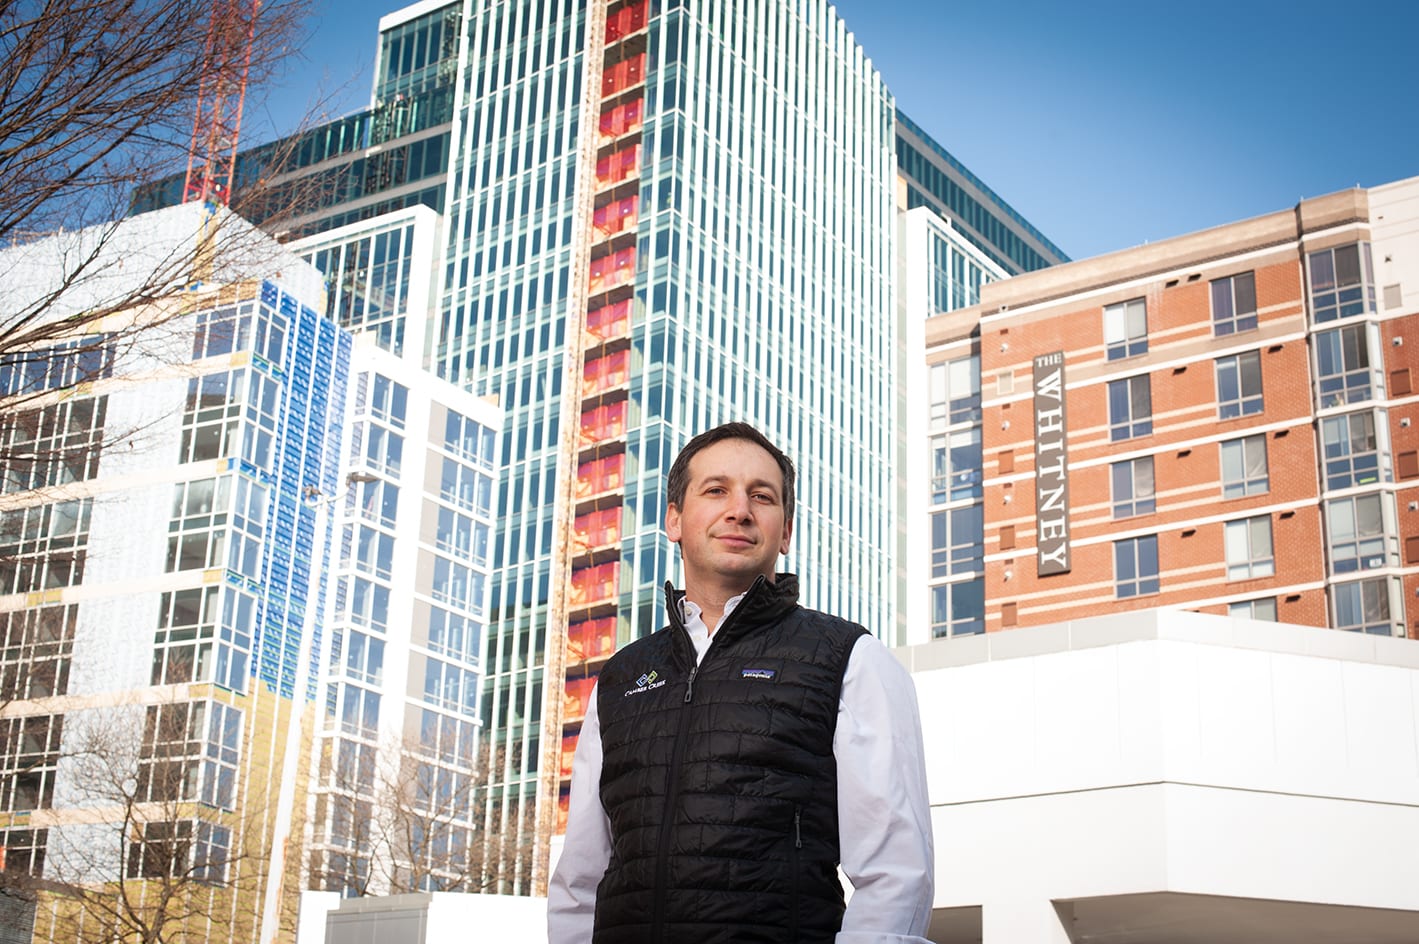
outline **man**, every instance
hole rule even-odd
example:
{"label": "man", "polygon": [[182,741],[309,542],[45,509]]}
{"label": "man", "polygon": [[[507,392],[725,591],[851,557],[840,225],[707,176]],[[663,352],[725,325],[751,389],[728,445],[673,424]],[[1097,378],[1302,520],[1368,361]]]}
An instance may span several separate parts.
{"label": "man", "polygon": [[[667,585],[669,627],[625,647],[608,661],[599,677],[576,750],[566,842],[549,890],[549,944],[709,944],[754,944],[924,942],[933,896],[933,856],[918,712],[910,677],[885,648],[860,626],[797,605],[797,577],[774,572],[777,558],[789,548],[794,509],[794,469],[790,459],[753,427],[733,422],[701,434],[687,445],[670,469],[665,533],[680,546],[685,582],[683,595]],[[855,889],[846,909],[837,870],[839,863]]]}

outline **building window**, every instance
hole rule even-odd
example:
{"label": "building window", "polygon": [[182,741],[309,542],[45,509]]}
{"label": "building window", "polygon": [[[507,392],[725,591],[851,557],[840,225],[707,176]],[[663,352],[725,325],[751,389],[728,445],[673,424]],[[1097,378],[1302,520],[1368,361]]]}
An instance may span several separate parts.
{"label": "building window", "polygon": [[332,662],[342,661],[346,676],[357,681],[375,686],[382,684],[382,674],[385,646],[385,642],[378,638],[352,629],[348,631],[344,639],[337,638],[332,656]]}
{"label": "building window", "polygon": [[496,460],[496,436],[494,430],[451,410],[447,413],[444,448],[462,456],[470,462],[488,469],[494,469]]}
{"label": "building window", "polygon": [[1229,580],[1239,580],[1270,576],[1275,573],[1271,520],[1268,514],[1225,523],[1225,555]]}
{"label": "building window", "polygon": [[982,486],[982,464],[981,430],[977,427],[932,437],[933,476],[932,483],[932,502],[937,503],[960,499],[980,497]]}
{"label": "building window", "polygon": [[932,578],[940,578],[982,571],[983,557],[983,507],[977,503],[969,506],[932,513]]}
{"label": "building window", "polygon": [[0,356],[0,398],[19,394],[35,394],[48,390],[61,390],[112,376],[117,350],[112,335],[93,335],[42,349],[14,350]]}
{"label": "building window", "polygon": [[107,397],[79,398],[36,409],[14,412],[0,417],[0,454],[5,457],[4,469],[0,471],[0,492],[11,493],[87,480],[96,477],[103,443]]}
{"label": "building window", "polygon": [[1160,588],[1157,535],[1146,535],[1139,537],[1114,542],[1115,580],[1116,596],[1121,599],[1158,593]]}
{"label": "building window", "polygon": [[214,807],[230,810],[234,804],[237,763],[242,730],[242,712],[237,708],[210,701],[163,703],[148,707],[137,783],[138,799],[151,802],[196,801]]}
{"label": "building window", "polygon": [[387,629],[389,606],[389,588],[380,583],[356,575],[353,579],[341,577],[342,584],[348,581],[351,588],[348,617],[355,623],[383,632]]}
{"label": "building window", "polygon": [[51,808],[60,753],[64,715],[32,715],[0,721],[0,811],[11,813]]}
{"label": "building window", "polygon": [[226,866],[231,857],[231,833],[230,828],[198,820],[196,831],[196,841],[193,851],[192,874],[196,881],[216,885],[224,884],[226,880]]}
{"label": "building window", "polygon": [[402,466],[402,457],[403,437],[399,434],[389,430],[376,423],[364,424],[364,435],[355,439],[363,438],[365,443],[364,456],[369,467],[397,478]]}
{"label": "building window", "polygon": [[1112,494],[1112,512],[1115,519],[1155,512],[1154,458],[1147,456],[1111,464]]}
{"label": "building window", "polygon": [[492,477],[467,467],[451,459],[445,459],[443,464],[440,497],[454,503],[463,508],[478,512],[485,516],[491,515]]}
{"label": "building window", "polygon": [[277,381],[254,370],[247,372],[247,399],[245,411],[245,428],[242,440],[242,458],[264,470],[270,470],[278,425],[282,389]]}
{"label": "building window", "polygon": [[5,870],[23,873],[37,877],[42,875],[47,845],[47,829],[9,829],[0,831],[0,860],[4,863]]}
{"label": "building window", "polygon": [[979,359],[975,355],[940,364],[931,365],[929,369],[930,395],[930,432],[942,432],[946,426],[969,422],[979,422],[981,401]]}
{"label": "building window", "polygon": [[1399,564],[1397,542],[1390,538],[1396,533],[1395,529],[1386,527],[1387,514],[1383,494],[1372,494],[1326,501],[1326,521],[1331,571],[1335,574],[1353,573],[1363,570]]}
{"label": "building window", "polygon": [[278,366],[282,359],[286,337],[286,321],[262,304],[258,312],[255,302],[243,302],[238,305],[199,313],[196,317],[193,350],[194,360],[223,355],[249,348],[256,354]]}
{"label": "building window", "polygon": [[358,736],[373,738],[378,731],[380,700],[378,692],[363,689],[350,684],[338,685],[339,705],[336,716],[340,718],[340,728],[345,733]]}
{"label": "building window", "polygon": [[482,624],[471,618],[436,607],[430,607],[428,634],[428,646],[431,651],[451,656],[469,662],[475,662],[479,659],[482,631]]}
{"label": "building window", "polygon": [[1317,364],[1317,377],[1320,406],[1324,408],[1365,401],[1371,399],[1371,360],[1366,325],[1358,324],[1323,332],[1314,336]]}
{"label": "building window", "polygon": [[419,746],[424,756],[446,762],[469,766],[473,765],[477,730],[473,721],[433,711],[426,708],[421,711]]}
{"label": "building window", "polygon": [[[487,561],[491,527],[486,523],[464,515],[445,507],[439,507],[436,537],[436,547],[462,559],[484,565]],[[620,524],[619,508],[614,511],[616,526]]]}
{"label": "building window", "polygon": [[243,410],[244,390],[247,374],[245,370],[210,374],[189,379],[178,463],[203,461],[235,455]]}
{"label": "building window", "polygon": [[1219,443],[1223,498],[1234,498],[1266,493],[1269,489],[1269,476],[1266,439],[1264,433]]}
{"label": "building window", "polygon": [[1214,335],[1219,337],[1256,328],[1258,324],[1254,272],[1247,272],[1215,280],[1210,283]]}
{"label": "building window", "polygon": [[406,420],[408,388],[377,373],[373,377],[372,389],[368,405],[369,410],[372,415],[397,429],[404,429]]}
{"label": "building window", "polygon": [[179,483],[174,487],[166,563],[166,572],[221,567],[226,565],[226,545],[231,477],[223,477]]}
{"label": "building window", "polygon": [[159,620],[152,661],[151,683],[155,685],[211,681],[214,667],[213,652],[218,618],[219,586],[205,587],[165,593],[161,597]]}
{"label": "building window", "polygon": [[1152,434],[1150,377],[1146,373],[1132,377],[1110,382],[1108,386],[1110,437],[1113,442]]}
{"label": "building window", "polygon": [[1254,351],[1216,359],[1216,380],[1220,419],[1228,419],[1260,413],[1264,410],[1260,353]]}
{"label": "building window", "polygon": [[477,713],[479,692],[479,676],[476,671],[437,659],[428,657],[425,664],[424,703],[456,712],[461,711],[470,716]]}
{"label": "building window", "polygon": [[1333,628],[1382,635],[1394,635],[1395,626],[1391,616],[1390,580],[1386,578],[1375,578],[1331,586]]}
{"label": "building window", "polygon": [[1321,421],[1324,470],[1327,489],[1333,490],[1391,480],[1387,456],[1382,455],[1377,437],[1377,427],[1374,412],[1367,411],[1326,418]]}
{"label": "building window", "polygon": [[252,641],[259,604],[256,596],[227,585],[223,593],[221,632],[215,662],[215,683],[240,694],[246,690]]}
{"label": "building window", "polygon": [[971,580],[931,587],[932,603],[932,638],[943,638],[984,633],[984,582],[983,577]]}
{"label": "building window", "polygon": [[261,556],[265,533],[265,520],[270,500],[267,490],[256,482],[239,474],[235,479],[234,499],[231,504],[230,519],[232,526],[228,568],[254,581],[259,581]]}
{"label": "building window", "polygon": [[432,593],[434,599],[470,612],[481,614],[484,609],[484,596],[485,574],[448,559],[437,557],[434,562],[434,571]]}
{"label": "building window", "polygon": [[1309,253],[1307,258],[1310,283],[1311,312],[1314,322],[1318,324],[1375,311],[1375,294],[1371,263],[1370,244],[1357,243]]}
{"label": "building window", "polygon": [[67,694],[78,608],[76,603],[10,611],[0,614],[0,697],[0,703]]}
{"label": "building window", "polygon": [[244,691],[256,602],[253,597],[232,587],[209,586],[162,594],[151,668],[151,681],[153,685],[211,682],[233,691]]}
{"label": "building window", "polygon": [[[361,483],[348,493],[346,511],[352,514],[357,510],[362,520],[373,521],[387,527],[393,527],[397,518],[398,495],[398,485],[387,480],[381,479],[376,481]],[[450,460],[445,460],[445,487],[448,483],[447,470],[451,466],[455,469],[461,468]]]}
{"label": "building window", "polygon": [[347,531],[352,532],[353,540],[354,561],[358,566],[359,572],[387,579],[392,576],[393,559],[395,539],[392,535],[367,525],[351,526]]}
{"label": "building window", "polygon": [[1114,360],[1144,354],[1148,349],[1146,306],[1145,299],[1139,298],[1104,307],[1104,330],[1107,359]]}
{"label": "building window", "polygon": [[129,879],[151,879],[176,878],[186,875],[191,861],[192,843],[192,823],[188,821],[173,822],[151,822],[143,823],[138,837],[130,841],[127,874]]}
{"label": "building window", "polygon": [[34,505],[0,513],[0,594],[23,593],[78,585],[83,579],[93,499],[86,498],[44,505]]}
{"label": "building window", "polygon": [[[332,737],[329,741],[329,747],[322,751],[318,782],[321,787],[352,793],[370,793],[375,785],[378,754],[375,746],[342,737]],[[422,713],[427,716],[427,710]]]}
{"label": "building window", "polygon": [[1277,605],[1275,596],[1251,600],[1234,602],[1229,605],[1229,616],[1264,621],[1277,621]]}

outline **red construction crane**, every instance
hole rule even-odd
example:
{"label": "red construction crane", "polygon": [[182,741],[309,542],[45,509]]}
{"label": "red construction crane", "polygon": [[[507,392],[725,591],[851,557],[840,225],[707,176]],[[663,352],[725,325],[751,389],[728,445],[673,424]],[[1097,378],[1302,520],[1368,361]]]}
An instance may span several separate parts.
{"label": "red construction crane", "polygon": [[204,49],[204,68],[201,82],[183,192],[183,202],[210,201],[226,204],[230,199],[234,176],[240,126],[253,40],[260,0],[213,0]]}

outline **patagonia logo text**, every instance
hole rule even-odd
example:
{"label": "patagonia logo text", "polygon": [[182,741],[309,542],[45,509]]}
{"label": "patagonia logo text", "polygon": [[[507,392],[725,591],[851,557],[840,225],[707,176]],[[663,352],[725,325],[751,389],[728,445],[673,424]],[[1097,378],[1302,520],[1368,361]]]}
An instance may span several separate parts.
{"label": "patagonia logo text", "polygon": [[776,670],[768,668],[755,668],[751,667],[742,669],[741,673],[741,677],[746,678],[770,680],[776,676]]}
{"label": "patagonia logo text", "polygon": [[667,681],[659,678],[657,671],[652,670],[638,678],[634,684],[638,687],[625,691],[623,697],[641,693],[664,686]]}

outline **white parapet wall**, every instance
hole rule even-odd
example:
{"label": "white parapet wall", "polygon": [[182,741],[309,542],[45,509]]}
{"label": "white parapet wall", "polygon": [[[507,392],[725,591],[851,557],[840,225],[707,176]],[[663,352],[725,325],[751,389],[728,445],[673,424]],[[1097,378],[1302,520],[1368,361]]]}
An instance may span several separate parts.
{"label": "white parapet wall", "polygon": [[512,942],[519,944],[546,944],[546,898],[445,892],[342,899],[329,892],[303,892],[297,944],[454,944],[471,941]]}
{"label": "white parapet wall", "polygon": [[899,651],[917,683],[923,719],[937,858],[936,916],[931,937],[940,942],[1227,942],[1419,941],[1419,642],[1171,611],[1144,611],[928,644]]}

